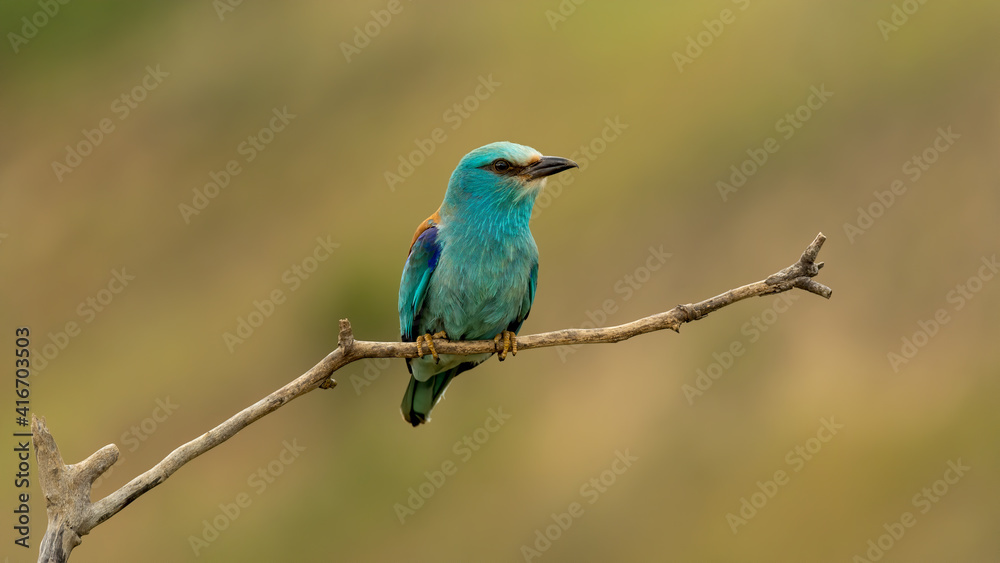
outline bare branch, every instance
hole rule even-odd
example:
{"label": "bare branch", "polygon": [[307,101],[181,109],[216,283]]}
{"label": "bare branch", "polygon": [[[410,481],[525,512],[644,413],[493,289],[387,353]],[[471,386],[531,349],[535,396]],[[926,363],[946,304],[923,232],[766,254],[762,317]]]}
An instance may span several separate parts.
{"label": "bare branch", "polygon": [[[118,449],[114,444],[106,446],[79,464],[66,466],[44,420],[32,416],[32,428],[40,472],[41,485],[47,501],[48,526],[40,548],[39,562],[64,562],[86,534],[139,497],[163,482],[182,466],[229,439],[252,423],[291,401],[317,388],[333,388],[337,383],[330,377],[339,369],[352,362],[368,358],[414,358],[420,355],[416,343],[355,341],[349,320],[341,319],[338,348],[304,374],[200,436],[177,448],[155,466],[99,501],[90,503],[91,484],[118,460]],[[797,288],[828,298],[832,295],[832,289],[813,280],[824,264],[814,262],[826,238],[821,232],[806,249],[797,262],[761,281],[739,287],[698,303],[679,305],[670,310],[617,326],[588,329],[568,329],[517,337],[518,351],[552,346],[619,342],[642,334],[667,329],[678,331],[681,325],[701,318],[716,310],[747,298],[775,294]],[[440,341],[435,342],[436,351],[443,354],[464,355],[499,352],[502,345],[491,341]]]}

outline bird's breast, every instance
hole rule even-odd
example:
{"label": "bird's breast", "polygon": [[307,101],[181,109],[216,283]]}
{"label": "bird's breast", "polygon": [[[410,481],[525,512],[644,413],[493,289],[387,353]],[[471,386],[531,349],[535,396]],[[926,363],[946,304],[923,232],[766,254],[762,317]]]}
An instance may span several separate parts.
{"label": "bird's breast", "polygon": [[537,247],[528,232],[526,237],[507,237],[499,240],[483,237],[476,243],[446,244],[430,284],[427,307],[431,317],[427,319],[447,332],[450,338],[471,340],[491,338],[506,328],[519,315],[526,295],[529,290],[531,270],[537,262]]}

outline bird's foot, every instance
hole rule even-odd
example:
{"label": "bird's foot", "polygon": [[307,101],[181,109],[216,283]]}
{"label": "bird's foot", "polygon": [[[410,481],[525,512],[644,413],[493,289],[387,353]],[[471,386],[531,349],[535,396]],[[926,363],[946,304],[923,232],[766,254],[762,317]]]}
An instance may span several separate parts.
{"label": "bird's foot", "polygon": [[506,357],[508,350],[516,357],[517,347],[516,333],[510,331],[504,330],[493,339],[495,344],[499,345],[502,338],[503,345],[503,349],[498,352],[498,357],[499,361],[503,361]]}
{"label": "bird's foot", "polygon": [[428,353],[422,351],[422,344],[425,343],[427,348],[434,359],[435,363],[439,363],[439,356],[435,348],[433,340],[434,338],[443,339],[448,339],[447,335],[445,331],[441,331],[433,334],[428,333],[421,335],[416,338],[417,350],[421,357],[425,356]]}

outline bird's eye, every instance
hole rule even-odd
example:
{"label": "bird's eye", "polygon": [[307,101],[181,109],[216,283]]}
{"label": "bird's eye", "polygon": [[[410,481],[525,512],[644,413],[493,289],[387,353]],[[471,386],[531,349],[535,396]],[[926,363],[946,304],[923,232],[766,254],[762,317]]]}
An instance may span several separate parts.
{"label": "bird's eye", "polygon": [[507,172],[512,166],[510,162],[503,159],[499,159],[493,162],[493,167],[496,172],[501,173]]}

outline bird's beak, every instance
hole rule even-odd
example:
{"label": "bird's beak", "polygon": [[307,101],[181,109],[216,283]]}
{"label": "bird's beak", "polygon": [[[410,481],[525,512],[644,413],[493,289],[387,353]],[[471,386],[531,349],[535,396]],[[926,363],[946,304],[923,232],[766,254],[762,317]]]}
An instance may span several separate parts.
{"label": "bird's beak", "polygon": [[529,180],[534,180],[552,175],[569,169],[578,167],[577,163],[571,160],[565,158],[552,156],[543,156],[541,159],[529,165],[525,168],[525,172]]}

